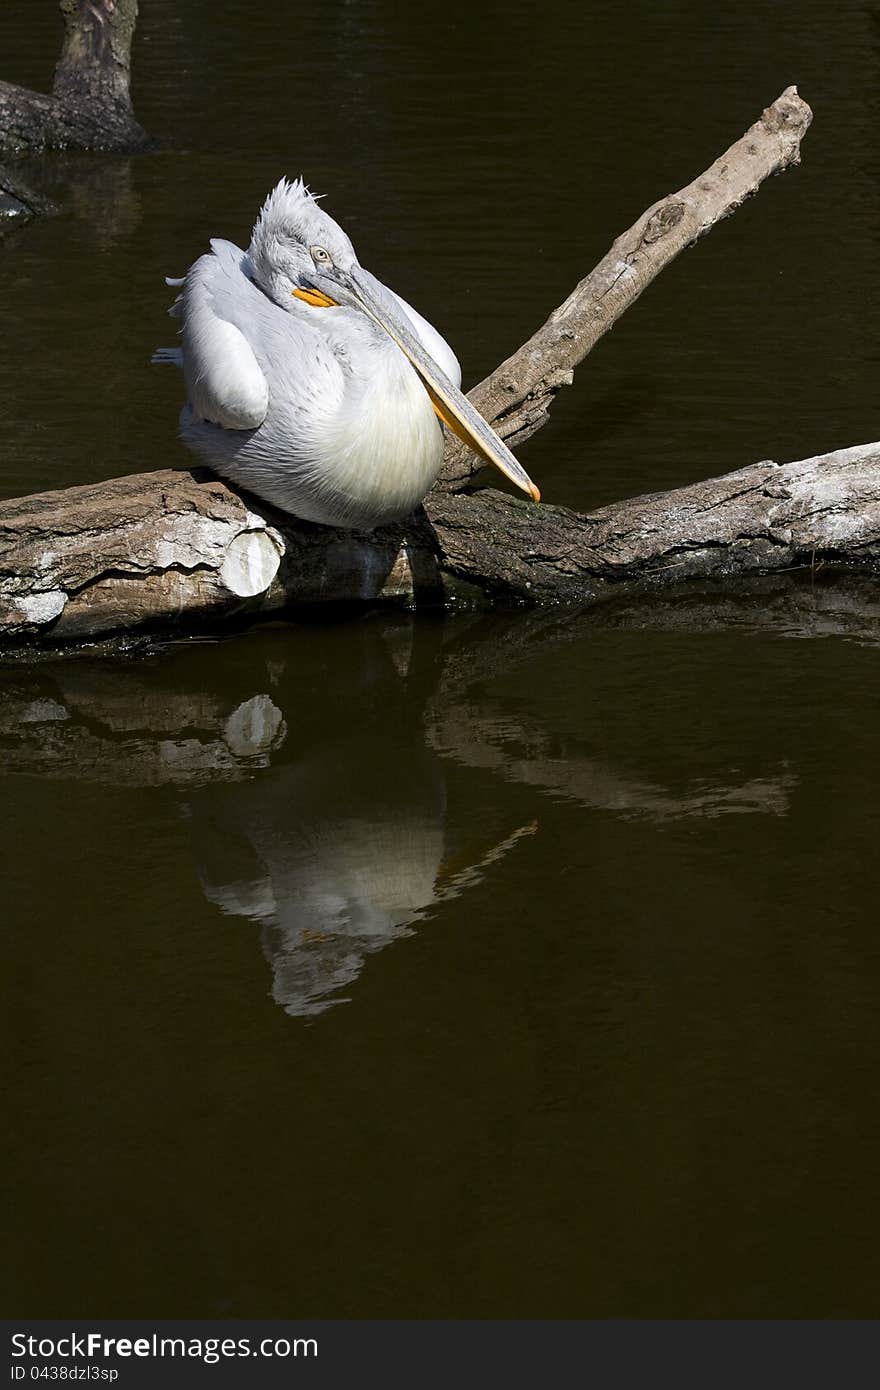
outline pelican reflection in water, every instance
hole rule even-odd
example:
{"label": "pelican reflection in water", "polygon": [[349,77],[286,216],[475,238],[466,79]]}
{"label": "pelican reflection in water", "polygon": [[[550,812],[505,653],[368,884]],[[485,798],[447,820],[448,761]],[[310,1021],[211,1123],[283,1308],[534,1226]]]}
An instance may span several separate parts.
{"label": "pelican reflection in water", "polygon": [[[311,641],[301,632],[295,659],[287,642],[277,645],[264,673],[262,693],[245,699],[222,721],[217,763],[233,752],[241,775],[208,779],[187,791],[184,805],[194,862],[206,898],[228,917],[246,919],[259,928],[261,947],[272,971],[271,996],[290,1016],[312,1017],[343,1001],[369,958],[406,934],[437,904],[463,892],[535,827],[497,818],[463,833],[448,823],[444,762],[425,742],[424,710],[437,674],[432,638],[408,622],[381,629],[374,622],[338,630]],[[180,754],[200,765],[202,749],[189,743]]]}
{"label": "pelican reflection in water", "polygon": [[353,735],[309,746],[293,762],[280,765],[253,781],[201,791],[190,802],[194,853],[205,896],[227,914],[247,918],[260,926],[263,949],[273,971],[272,997],[292,1015],[315,1015],[334,1003],[359,974],[367,957],[403,934],[433,899],[444,852],[444,784],[438,760],[418,745],[395,750],[406,760],[406,776],[389,780],[384,745]]}
{"label": "pelican reflection in water", "polygon": [[[516,658],[517,642],[450,639],[451,652],[431,626],[368,623],[314,633],[243,639],[169,653],[151,664],[112,669],[78,663],[9,674],[0,708],[0,741],[7,773],[174,790],[186,821],[195,869],[207,899],[226,915],[256,924],[272,973],[271,996],[290,1016],[313,1017],[343,999],[369,959],[438,907],[498,871],[498,861],[525,851],[525,838],[535,830],[540,794],[626,818],[666,821],[671,818],[786,813],[793,776],[783,768],[758,778],[695,782],[673,788],[633,775],[564,736],[492,683]],[[446,783],[450,762],[469,768],[467,800],[447,807]],[[519,650],[540,655],[542,626]],[[549,650],[553,648],[556,620],[547,619]],[[517,789],[498,795],[501,781]]]}
{"label": "pelican reflection in water", "polygon": [[153,361],[174,363],[183,369],[189,398],[180,418],[180,438],[213,471],[300,518],[336,527],[373,527],[406,516],[424,497],[438,475],[443,455],[443,423],[537,502],[539,491],[503,442],[460,391],[461,370],[452,349],[420,314],[360,265],[349,238],[301,182],[281,181],[265,200],[247,251],[218,238],[182,279],[168,281],[182,290],[171,312],[181,320],[181,347],[158,349]]}

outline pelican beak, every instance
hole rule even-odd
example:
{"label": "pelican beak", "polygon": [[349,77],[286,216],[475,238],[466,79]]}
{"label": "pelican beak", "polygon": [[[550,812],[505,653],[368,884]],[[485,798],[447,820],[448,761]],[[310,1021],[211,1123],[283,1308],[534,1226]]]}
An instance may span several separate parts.
{"label": "pelican beak", "polygon": [[331,307],[337,304],[338,301],[334,300],[319,290],[297,288],[292,291],[293,296],[313,307]]}
{"label": "pelican beak", "polygon": [[297,297],[313,305],[347,304],[362,310],[393,340],[407,358],[421,379],[438,416],[469,447],[487,462],[495,466],[511,481],[536,502],[540,501],[540,491],[504,443],[463,394],[439,368],[420,341],[401,307],[382,283],[359,265],[347,272],[335,267],[331,272],[315,273],[309,285],[293,292]]}

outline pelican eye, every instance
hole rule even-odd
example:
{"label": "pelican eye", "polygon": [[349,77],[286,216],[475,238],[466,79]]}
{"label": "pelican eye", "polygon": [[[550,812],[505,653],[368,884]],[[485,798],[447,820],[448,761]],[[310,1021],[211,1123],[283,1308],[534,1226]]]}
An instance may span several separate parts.
{"label": "pelican eye", "polygon": [[333,262],[330,254],[325,248],[318,246],[312,246],[310,250],[314,262],[319,265],[323,265],[332,266]]}

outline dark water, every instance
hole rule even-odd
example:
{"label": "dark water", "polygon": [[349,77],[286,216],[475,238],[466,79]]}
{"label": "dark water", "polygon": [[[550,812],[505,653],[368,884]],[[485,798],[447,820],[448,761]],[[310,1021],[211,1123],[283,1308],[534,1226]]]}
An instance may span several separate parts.
{"label": "dark water", "polygon": [[[600,615],[444,619],[372,616],[331,624],[293,624],[140,656],[13,667],[0,676],[4,930],[11,987],[4,1052],[13,1064],[7,1308],[38,1315],[874,1316],[880,1308],[877,1067],[879,1059],[877,595],[819,579]],[[281,172],[305,173],[352,235],[363,260],[444,329],[472,382],[519,342],[648,203],[694,177],[792,80],[816,109],[801,169],[784,175],[668,271],[593,355],[522,459],[549,499],[585,506],[773,457],[783,460],[877,437],[880,18],[872,5],[557,5],[533,6],[259,5],[159,0],[144,4],[135,52],[137,112],[171,147],[139,161],[65,159],[31,172],[56,185],[69,211],[6,237],[0,356],[0,484],[9,495],[174,463],[179,383],[145,364],[168,331],[163,273],[180,273],[213,233],[245,241],[260,198]],[[58,42],[54,3],[9,3],[0,10],[2,76],[45,86]]]}

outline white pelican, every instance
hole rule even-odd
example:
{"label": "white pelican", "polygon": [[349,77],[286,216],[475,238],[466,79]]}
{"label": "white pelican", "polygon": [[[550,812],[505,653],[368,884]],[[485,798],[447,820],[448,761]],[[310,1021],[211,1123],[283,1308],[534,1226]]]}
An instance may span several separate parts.
{"label": "white pelican", "polygon": [[350,241],[300,180],[279,182],[264,202],[247,252],[216,238],[183,279],[167,281],[183,288],[171,312],[182,320],[182,348],[159,349],[152,360],[182,366],[189,396],[180,418],[180,436],[190,449],[217,473],[299,518],[336,527],[373,527],[405,516],[421,501],[439,473],[443,452],[442,422],[538,502],[538,490],[501,440],[460,391],[461,369],[450,347],[426,320],[361,266]]}

